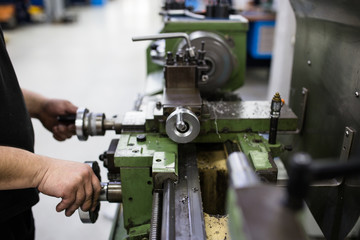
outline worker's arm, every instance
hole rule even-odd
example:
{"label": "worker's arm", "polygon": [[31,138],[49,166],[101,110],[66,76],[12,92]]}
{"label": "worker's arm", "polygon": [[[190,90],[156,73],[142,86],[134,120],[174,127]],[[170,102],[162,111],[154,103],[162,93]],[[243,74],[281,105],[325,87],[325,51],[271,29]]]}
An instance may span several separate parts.
{"label": "worker's arm", "polygon": [[22,89],[26,105],[31,117],[37,118],[41,121],[45,128],[52,132],[55,139],[62,141],[70,137],[75,134],[75,124],[65,125],[58,122],[57,116],[62,115],[76,114],[77,108],[70,102],[66,100],[53,99],[47,98],[39,94],[32,92],[28,90]]}
{"label": "worker's arm", "polygon": [[90,209],[95,210],[96,205],[100,192],[100,183],[89,165],[80,163],[60,160],[34,154],[30,152],[16,148],[0,146],[0,190],[31,188],[36,188],[41,192],[47,195],[55,197],[62,198],[62,200],[55,209],[59,212],[65,210],[65,216],[71,216],[80,206],[83,211],[87,211]]}

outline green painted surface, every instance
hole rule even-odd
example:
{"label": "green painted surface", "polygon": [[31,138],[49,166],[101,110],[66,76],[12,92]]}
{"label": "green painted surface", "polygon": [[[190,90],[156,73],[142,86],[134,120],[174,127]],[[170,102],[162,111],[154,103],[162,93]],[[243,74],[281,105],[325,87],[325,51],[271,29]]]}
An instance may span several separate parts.
{"label": "green painted surface", "polygon": [[151,173],[149,167],[137,167],[135,168],[121,167],[120,170],[122,186],[123,200],[123,206],[124,224],[125,228],[129,230],[132,227],[150,223],[152,207],[152,191],[153,189]]}
{"label": "green painted surface", "polygon": [[148,236],[150,232],[149,230],[150,228],[150,224],[144,224],[130,229],[129,234],[128,240],[139,240],[148,239]]}
{"label": "green painted surface", "polygon": [[253,151],[249,151],[250,160],[251,160],[255,168],[255,170],[263,170],[268,169],[273,167],[269,161],[268,156],[269,156],[267,152]]}
{"label": "green painted surface", "polygon": [[162,173],[176,173],[177,176],[177,171],[176,156],[174,152],[155,152],[154,155],[152,169],[153,172]]}
{"label": "green painted surface", "polygon": [[282,151],[282,145],[278,143],[273,145],[269,144],[267,140],[260,135],[256,133],[222,133],[217,134],[212,133],[212,134],[201,135],[195,139],[195,143],[223,143],[229,140],[231,141],[238,142],[241,148],[241,149],[252,163],[255,171],[270,169],[273,168],[269,160],[269,154],[274,157],[279,155]]}
{"label": "green painted surface", "polygon": [[255,171],[270,169],[272,168],[272,166],[269,160],[269,152],[271,152],[268,141],[261,136],[255,133],[240,133],[242,134],[238,134],[238,141],[240,145],[241,150],[244,152],[247,157],[253,164]]}
{"label": "green painted surface", "polygon": [[155,152],[163,152],[174,153],[177,157],[177,145],[167,137],[157,134],[146,134],[146,141],[142,142],[138,142],[135,137],[139,134],[133,133],[131,134],[121,134],[118,146],[115,155],[115,166],[120,167],[139,167],[137,166],[146,167],[151,167],[153,160],[153,156]]}
{"label": "green painted surface", "polygon": [[[146,136],[146,141],[140,141],[136,140],[139,133],[132,133],[130,134],[121,134],[115,155],[115,166],[120,167],[120,173],[122,185],[123,201],[123,212],[124,226],[130,235],[131,231],[142,229],[142,233],[148,231],[151,217],[152,205],[153,177],[152,167],[154,162],[159,164],[154,166],[157,174],[170,172],[177,176],[177,144],[166,137],[156,134],[140,134]],[[162,161],[159,162],[155,161],[158,159]]]}

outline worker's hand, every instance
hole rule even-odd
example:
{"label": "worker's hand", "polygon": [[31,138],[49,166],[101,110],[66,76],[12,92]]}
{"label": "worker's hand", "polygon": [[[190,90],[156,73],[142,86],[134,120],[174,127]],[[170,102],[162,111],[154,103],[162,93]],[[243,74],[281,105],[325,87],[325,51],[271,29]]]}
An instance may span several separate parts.
{"label": "worker's hand", "polygon": [[43,168],[39,174],[39,179],[38,190],[47,195],[62,198],[62,200],[56,207],[56,211],[60,212],[65,210],[65,216],[71,216],[80,206],[83,211],[95,210],[101,189],[99,180],[94,173],[91,167],[87,164],[53,159],[49,159],[44,170]]}
{"label": "worker's hand", "polygon": [[52,99],[47,99],[42,106],[42,108],[39,114],[39,119],[46,128],[53,133],[54,138],[60,141],[63,141],[75,134],[75,124],[66,125],[62,124],[57,120],[57,116],[63,115],[76,114],[77,108],[70,102],[66,100]]}

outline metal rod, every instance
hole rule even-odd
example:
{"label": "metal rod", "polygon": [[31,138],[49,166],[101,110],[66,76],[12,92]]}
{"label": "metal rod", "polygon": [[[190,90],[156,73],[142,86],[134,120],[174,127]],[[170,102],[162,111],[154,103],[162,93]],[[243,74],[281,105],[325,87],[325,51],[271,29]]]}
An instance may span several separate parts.
{"label": "metal rod", "polygon": [[174,194],[174,186],[173,182],[169,179],[164,182],[163,195],[163,207],[162,214],[161,235],[161,240],[170,240],[175,239],[175,215]]}
{"label": "metal rod", "polygon": [[152,35],[143,36],[133,37],[132,40],[133,41],[155,40],[163,39],[180,38],[184,38],[187,43],[189,51],[190,57],[195,57],[195,55],[194,48],[191,46],[191,42],[188,34],[179,32],[175,33],[164,33]]}
{"label": "metal rod", "polygon": [[271,116],[270,121],[270,125],[269,138],[268,142],[271,144],[276,144],[277,132],[278,122],[279,118],[275,118]]}
{"label": "metal rod", "polygon": [[229,140],[225,142],[225,149],[228,156],[227,163],[228,170],[232,185],[236,188],[246,187],[258,184],[260,181],[255,172],[251,166],[246,156],[241,150],[238,144]]}
{"label": "metal rod", "polygon": [[184,38],[186,41],[189,48],[191,48],[191,44],[190,39],[188,35],[189,34],[179,32],[177,33],[164,33],[152,35],[142,36],[132,37],[132,41],[136,41],[153,40],[163,39],[180,38]]}
{"label": "metal rod", "polygon": [[227,148],[228,153],[229,153],[227,161],[227,165],[231,182],[232,186],[235,188],[240,188],[247,187],[259,184],[259,179],[250,165],[247,159],[247,158],[243,152],[236,151],[232,151],[228,149]]}
{"label": "metal rod", "polygon": [[268,139],[269,144],[276,144],[277,131],[278,125],[278,120],[280,116],[280,113],[282,105],[282,101],[279,93],[276,93],[273,98],[271,104],[271,109],[270,116],[271,114],[270,121],[269,140]]}
{"label": "metal rod", "polygon": [[184,121],[183,116],[181,111],[178,111],[176,117],[176,128],[181,132],[185,132],[187,129],[187,127]]}

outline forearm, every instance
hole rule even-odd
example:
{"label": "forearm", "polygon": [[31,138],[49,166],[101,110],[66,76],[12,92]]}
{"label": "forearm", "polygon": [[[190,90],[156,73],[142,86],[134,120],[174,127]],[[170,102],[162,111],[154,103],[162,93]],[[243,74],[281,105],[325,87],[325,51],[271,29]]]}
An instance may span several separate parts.
{"label": "forearm", "polygon": [[0,190],[12,189],[16,189],[38,187],[40,180],[47,168],[47,163],[43,157],[21,149],[15,148],[10,147],[0,146]]}
{"label": "forearm", "polygon": [[44,106],[48,100],[47,98],[41,95],[25,89],[22,89],[22,92],[24,96],[26,106],[29,112],[31,117],[38,118],[39,118],[41,112],[43,111],[44,107]]}
{"label": "forearm", "polygon": [[86,164],[56,159],[38,155],[19,149],[10,147],[0,146],[0,190],[30,188],[35,187],[41,192],[47,195],[62,198],[62,201],[57,205],[56,210],[59,211],[66,209],[66,216],[72,215],[80,206],[83,211],[87,211],[91,208],[95,210],[100,192],[100,184],[91,167]]}

